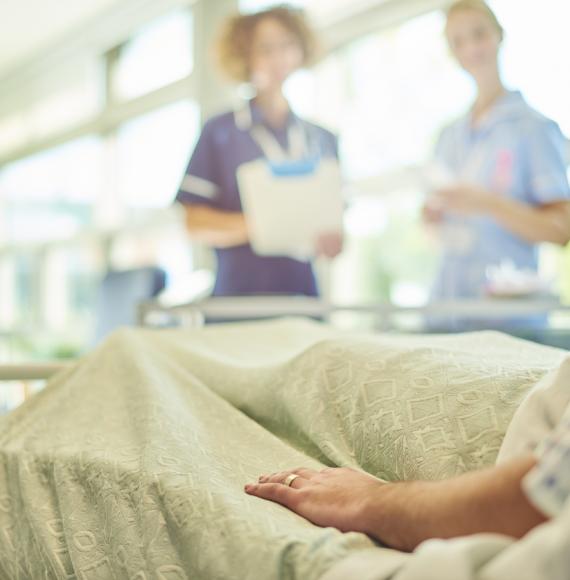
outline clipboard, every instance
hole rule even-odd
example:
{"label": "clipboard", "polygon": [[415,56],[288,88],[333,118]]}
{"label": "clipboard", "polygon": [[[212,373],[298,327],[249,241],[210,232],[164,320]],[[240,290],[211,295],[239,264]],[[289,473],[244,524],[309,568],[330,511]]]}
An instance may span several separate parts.
{"label": "clipboard", "polygon": [[250,236],[250,243],[255,253],[262,256],[286,256],[305,261],[313,258],[316,241],[321,233],[342,232],[344,204],[342,197],[342,179],[339,165],[336,159],[295,160],[287,163],[274,164],[262,159],[241,166],[236,170],[242,205]]}

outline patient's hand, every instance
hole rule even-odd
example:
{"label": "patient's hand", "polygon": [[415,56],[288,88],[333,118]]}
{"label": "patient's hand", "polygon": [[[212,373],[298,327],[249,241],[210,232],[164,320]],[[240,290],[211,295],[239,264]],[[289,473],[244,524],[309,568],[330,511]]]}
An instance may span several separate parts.
{"label": "patient's hand", "polygon": [[[371,522],[367,521],[369,501],[385,483],[369,474],[349,468],[331,468],[318,471],[310,469],[300,468],[270,475],[260,476],[258,484],[249,484],[245,486],[246,493],[281,504],[320,526],[337,528],[343,532],[354,531],[371,533]],[[289,474],[300,475],[292,483],[290,487],[282,484]]]}
{"label": "patient's hand", "polygon": [[[547,519],[527,499],[521,484],[523,478],[537,463],[531,454],[506,463],[446,480],[426,482],[418,481],[387,483],[365,473],[348,468],[328,469],[319,472],[303,468],[260,477],[259,483],[244,486],[248,494],[280,503],[318,525],[335,527],[344,532],[351,531],[363,532],[396,549],[410,551],[428,538],[450,538],[478,533],[496,533],[519,538]],[[294,473],[299,475],[289,488],[283,484],[286,477]]]}

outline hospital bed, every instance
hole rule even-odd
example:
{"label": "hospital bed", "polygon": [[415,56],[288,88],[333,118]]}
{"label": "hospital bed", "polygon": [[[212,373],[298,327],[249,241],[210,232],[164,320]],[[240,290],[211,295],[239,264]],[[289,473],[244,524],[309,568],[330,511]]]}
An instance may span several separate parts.
{"label": "hospital bed", "polygon": [[[179,326],[185,328],[199,328],[210,322],[221,321],[225,322],[286,317],[307,317],[334,323],[334,315],[347,313],[366,315],[372,319],[372,329],[379,331],[393,330],[393,318],[401,315],[459,317],[465,317],[473,319],[561,314],[570,313],[570,307],[563,305],[557,298],[527,299],[464,300],[433,302],[425,305],[411,306],[394,305],[386,302],[350,304],[336,304],[319,298],[279,296],[245,296],[241,297],[219,297],[207,298],[183,304],[166,304],[157,299],[144,301],[138,305],[137,325],[149,327]],[[45,380],[68,366],[71,362],[44,362],[36,363],[0,364],[0,381],[18,381]]]}
{"label": "hospital bed", "polygon": [[[349,332],[310,319],[330,317],[338,312],[370,312],[363,306],[335,306],[310,299],[209,299],[197,304],[166,308],[153,302],[141,306],[142,329],[121,329],[75,365],[14,368],[3,377],[54,374],[48,387],[0,421],[0,578],[40,578],[201,580],[252,579],[317,580],[352,576],[344,571],[350,560],[383,555],[376,579],[386,580],[407,557],[376,545],[366,536],[318,528],[278,506],[243,495],[243,484],[263,473],[304,465],[318,469],[336,464],[359,467],[387,480],[443,478],[492,464],[516,409],[531,390],[567,357],[565,352],[492,332],[436,336]],[[205,320],[242,317],[267,319],[237,324],[203,324]],[[171,324],[164,316],[181,316],[182,327],[157,331],[143,326]],[[374,304],[372,310],[381,317],[399,312]],[[528,313],[529,304],[511,303],[513,314]],[[551,309],[553,304],[540,304],[540,309]],[[286,314],[287,318],[270,319],[276,314]]]}

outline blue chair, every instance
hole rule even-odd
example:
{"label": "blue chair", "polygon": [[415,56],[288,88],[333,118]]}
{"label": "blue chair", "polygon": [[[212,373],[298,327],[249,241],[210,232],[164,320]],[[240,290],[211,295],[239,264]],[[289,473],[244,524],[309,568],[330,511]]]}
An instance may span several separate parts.
{"label": "blue chair", "polygon": [[134,326],[137,322],[137,307],[140,303],[154,298],[165,288],[166,280],[166,273],[160,267],[147,267],[123,271],[109,271],[102,280],[98,296],[96,328],[93,345],[97,344],[112,331],[122,326]]}

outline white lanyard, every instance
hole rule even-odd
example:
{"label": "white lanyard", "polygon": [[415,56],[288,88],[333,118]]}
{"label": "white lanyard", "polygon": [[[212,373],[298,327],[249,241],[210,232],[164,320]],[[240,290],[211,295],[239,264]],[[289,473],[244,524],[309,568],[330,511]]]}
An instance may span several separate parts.
{"label": "white lanyard", "polygon": [[268,160],[272,162],[282,162],[302,159],[309,156],[309,148],[306,134],[299,120],[288,127],[288,151],[284,149],[276,138],[265,126],[258,124],[251,128],[250,134],[256,142]]}

